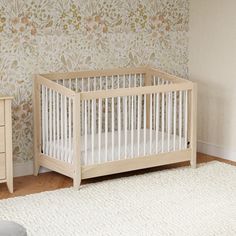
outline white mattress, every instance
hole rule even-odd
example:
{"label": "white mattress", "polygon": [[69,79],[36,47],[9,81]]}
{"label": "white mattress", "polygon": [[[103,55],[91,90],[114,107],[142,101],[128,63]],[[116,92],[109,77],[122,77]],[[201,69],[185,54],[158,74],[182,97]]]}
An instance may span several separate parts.
{"label": "white mattress", "polygon": [[[112,133],[110,132],[107,133],[107,138],[108,142],[107,149],[107,160],[106,158],[105,137],[105,133],[101,133],[101,148],[100,161],[99,158],[99,143],[98,134],[94,134],[94,153],[92,159],[92,135],[87,135],[87,157],[86,159],[85,144],[85,138],[83,135],[81,138],[81,159],[82,165],[89,165],[94,164],[103,163],[107,161],[120,160],[122,159],[136,157],[165,152],[170,152],[174,150],[174,136],[170,134],[169,141],[169,149],[168,146],[168,137],[167,133],[164,133],[164,141],[162,146],[162,134],[160,131],[158,134],[158,139],[157,146],[158,152],[156,152],[156,132],[152,130],[152,143],[150,140],[150,130],[146,128],[146,145],[144,145],[144,131],[145,130],[141,129],[139,135],[140,135],[139,154],[138,153],[138,130],[134,130],[133,141],[133,149],[132,146],[131,135],[131,131],[127,131],[127,143],[126,156],[125,153],[125,132],[121,130],[121,144],[119,150],[118,141],[118,131],[114,132],[114,153],[112,157]],[[57,156],[57,159],[61,159],[70,163],[72,162],[73,152],[73,144],[69,145],[69,140],[67,140],[67,144],[63,147],[61,140],[56,140],[49,143],[49,147],[55,148],[56,153],[60,153],[61,158]],[[179,145],[179,136],[175,135],[175,150],[186,149],[185,139],[181,137],[181,148]],[[120,149],[120,155],[118,154]]]}

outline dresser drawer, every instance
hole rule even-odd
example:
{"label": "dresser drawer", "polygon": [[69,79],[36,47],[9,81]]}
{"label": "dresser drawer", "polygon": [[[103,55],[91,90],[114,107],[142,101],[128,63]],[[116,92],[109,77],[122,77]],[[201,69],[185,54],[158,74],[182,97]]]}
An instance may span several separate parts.
{"label": "dresser drawer", "polygon": [[0,180],[3,179],[7,178],[6,177],[6,165],[5,154],[4,153],[0,153]]}
{"label": "dresser drawer", "polygon": [[5,121],[5,114],[4,109],[5,111],[4,106],[4,101],[2,100],[0,100],[0,126],[3,125],[4,125]]}
{"label": "dresser drawer", "polygon": [[0,153],[6,152],[5,151],[5,128],[6,127],[2,126],[0,128]]}

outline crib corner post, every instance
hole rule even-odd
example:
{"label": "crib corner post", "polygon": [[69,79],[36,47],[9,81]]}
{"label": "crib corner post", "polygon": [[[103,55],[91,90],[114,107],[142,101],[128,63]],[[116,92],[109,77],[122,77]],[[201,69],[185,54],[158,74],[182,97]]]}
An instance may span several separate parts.
{"label": "crib corner post", "polygon": [[81,163],[80,141],[80,130],[81,126],[80,113],[80,101],[81,101],[79,92],[78,94],[77,92],[74,97],[73,108],[73,136],[74,156],[74,171],[73,182],[73,186],[75,189],[79,189],[81,181],[82,172]]}
{"label": "crib corner post", "polygon": [[191,132],[190,130],[191,136],[190,144],[191,150],[191,159],[190,163],[192,168],[196,168],[197,160],[197,84],[195,83],[193,83],[193,87],[191,91]]}
{"label": "crib corner post", "polygon": [[34,175],[37,176],[39,172],[40,165],[39,164],[39,157],[41,145],[41,131],[39,127],[41,127],[41,118],[40,99],[40,84],[37,80],[37,75],[34,75],[33,80],[33,120],[34,124],[33,129],[34,147]]}

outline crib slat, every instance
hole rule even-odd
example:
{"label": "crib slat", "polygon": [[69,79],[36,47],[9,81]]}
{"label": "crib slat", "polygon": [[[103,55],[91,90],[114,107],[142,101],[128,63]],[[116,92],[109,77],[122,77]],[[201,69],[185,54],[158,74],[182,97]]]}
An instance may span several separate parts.
{"label": "crib slat", "polygon": [[138,141],[137,146],[137,152],[139,157],[140,155],[140,134],[141,118],[141,95],[139,95],[138,98],[138,120],[137,124],[138,122],[137,126],[138,124],[137,130],[138,128],[138,132],[137,143]]}
{"label": "crib slat", "polygon": [[[134,124],[134,129],[137,129],[137,114],[136,116],[137,111],[136,107],[137,101],[137,96],[134,96],[134,122],[133,120]],[[134,77],[134,87],[138,86],[137,85],[137,74],[135,74]]]}
{"label": "crib slat", "polygon": [[[91,131],[91,127],[90,125],[91,123],[90,124],[91,120],[90,108],[91,110],[90,106],[91,100],[88,100],[87,107],[88,105],[88,131],[90,135]],[[89,93],[90,90],[91,92],[90,83],[90,78],[89,76],[87,81],[88,85],[87,88]]]}
{"label": "crib slat", "polygon": [[124,97],[125,102],[124,107],[125,121],[125,158],[127,158],[127,118],[128,120],[127,111],[127,96]]}
{"label": "crib slat", "polygon": [[64,120],[64,146],[63,144],[64,148],[64,161],[66,161],[68,157],[67,153],[68,151],[68,137],[67,139],[68,131],[68,124],[67,113],[68,115],[67,111],[68,113],[67,108],[67,98],[68,97],[64,96],[64,105],[65,109],[64,116],[65,117]]}
{"label": "crib slat", "polygon": [[[114,97],[112,97],[112,106],[111,110],[112,116],[112,160],[114,160],[114,137],[115,125],[114,114],[115,116],[114,112],[115,114],[114,105]],[[112,75],[112,89],[114,89],[114,78]]]}
{"label": "crib slat", "polygon": [[63,100],[64,96],[62,94],[61,96],[60,102],[61,112],[61,118],[60,123],[61,129],[60,127],[61,131],[61,144],[60,144],[62,149],[60,153],[61,160],[63,161],[64,159],[64,124],[63,126],[64,122],[64,107]]}
{"label": "crib slat", "polygon": [[68,117],[69,121],[69,142],[68,157],[68,162],[71,163],[72,163],[72,157],[71,153],[72,147],[72,119],[71,112],[72,114],[71,103],[72,102],[71,98],[68,98],[69,102],[69,107],[68,111],[69,109],[68,113],[69,119]]}
{"label": "crib slat", "polygon": [[182,91],[179,91],[179,150],[183,149],[182,148]]}
{"label": "crib slat", "polygon": [[[118,111],[117,109],[118,115],[118,154],[120,160],[121,156],[120,158],[121,155],[121,111],[120,106],[121,108],[120,103],[120,97],[118,97],[117,107]],[[120,88],[120,78],[118,74],[118,88]]]}
{"label": "crib slat", "polygon": [[144,112],[143,110],[144,121],[142,122],[144,122],[143,126],[144,132],[144,143],[143,141],[144,148],[143,146],[144,152],[144,157],[146,154],[146,103],[147,105],[146,100],[146,93],[144,96]]}
{"label": "crib slat", "polygon": [[88,160],[87,149],[87,144],[88,128],[88,109],[87,102],[85,99],[84,103],[85,101],[85,120],[84,118],[85,125],[84,123],[85,128],[84,143],[85,157],[84,161],[86,166],[88,164]]}
{"label": "crib slat", "polygon": [[167,113],[168,117],[167,132],[167,150],[169,153],[170,149],[170,140],[171,124],[171,93],[168,93],[168,111]]}
{"label": "crib slat", "polygon": [[[125,98],[124,96],[122,100],[123,104],[122,106],[123,108],[123,115],[122,113],[123,117],[123,130],[125,130]],[[124,89],[126,85],[125,82],[125,75],[123,75],[123,87]]]}
{"label": "crib slat", "polygon": [[45,142],[46,140],[45,145],[45,152],[47,156],[48,154],[48,144],[49,146],[48,141],[49,143],[48,136],[49,138],[48,129],[48,90],[46,86],[45,88],[45,140],[46,138]]}
{"label": "crib slat", "polygon": [[[82,114],[82,116],[81,125],[82,123],[81,127],[82,131],[81,134],[84,135],[84,108],[85,110],[84,105],[84,101],[82,101],[82,112],[81,110]],[[81,86],[81,90],[83,93],[84,89],[84,80],[82,77],[81,81],[82,85]],[[77,90],[76,92],[78,92]]]}
{"label": "crib slat", "polygon": [[56,93],[57,92],[53,91],[53,157],[56,158]]}
{"label": "crib slat", "polygon": [[69,79],[69,89],[73,88],[72,87],[72,79]]}
{"label": "crib slat", "polygon": [[[134,155],[134,122],[131,122],[131,156],[133,159]],[[133,105],[134,101],[134,96],[132,96],[131,99],[131,121],[135,120],[134,119],[134,103]]]}
{"label": "crib slat", "polygon": [[95,123],[95,101],[93,98],[92,103],[92,123],[91,127],[92,125],[92,129],[91,132],[92,130],[91,140],[92,138],[91,143],[92,145],[91,146],[92,156],[91,154],[92,158],[91,156],[93,165],[94,163],[94,139]]}
{"label": "crib slat", "polygon": [[76,85],[75,91],[78,92],[78,78],[76,78],[76,82],[75,87]]}
{"label": "crib slat", "polygon": [[185,139],[184,147],[185,149],[187,148],[188,136],[187,131],[188,133],[188,91],[185,91],[185,119],[184,117],[185,125],[184,124],[185,133],[184,135]]}
{"label": "crib slat", "polygon": [[156,130],[156,139],[155,137],[156,141],[156,154],[160,153],[159,152],[159,122],[160,108],[159,99],[160,101],[159,97],[159,93],[157,93],[156,96],[156,117],[155,115],[156,121],[156,128],[155,126]]}
{"label": "crib slat", "polygon": [[48,110],[49,114],[49,155],[52,156],[52,91],[53,90],[49,89],[49,106]]}
{"label": "crib slat", "polygon": [[46,105],[45,110],[46,108],[45,112],[46,120],[46,155],[49,155],[49,111],[48,113],[49,107],[49,96],[48,92],[49,94],[48,88],[46,88]]}
{"label": "crib slat", "polygon": [[151,155],[152,151],[152,120],[153,122],[152,115],[152,94],[150,94],[150,109],[149,107],[150,111],[150,118],[149,116],[150,120],[149,122],[150,128],[150,135],[149,139],[150,145],[149,150],[150,148],[149,152]]}
{"label": "crib slat", "polygon": [[[108,98],[106,98],[105,101],[105,158],[107,162],[108,160]],[[106,78],[106,91],[107,89],[107,76]]]}
{"label": "crib slat", "polygon": [[57,97],[56,101],[57,99],[57,110],[56,114],[57,113],[56,117],[57,123],[56,121],[57,125],[57,133],[56,131],[57,135],[57,139],[56,137],[57,145],[57,152],[56,156],[57,154],[57,159],[61,160],[60,159],[60,148],[59,150],[60,146],[60,119],[59,114],[60,116],[59,111],[60,111],[59,104],[59,94],[60,93],[56,92]]}
{"label": "crib slat", "polygon": [[176,114],[177,110],[176,108],[177,104],[176,99],[177,101],[177,93],[175,90],[174,95],[174,112],[173,110],[174,114],[173,129],[173,151],[177,150],[176,149]]}
{"label": "crib slat", "polygon": [[161,145],[162,145],[161,148],[161,152],[164,152],[164,139],[165,123],[165,93],[162,93],[162,108],[161,106],[162,112],[162,116],[161,114],[162,120],[162,126],[161,124],[162,128],[162,132],[161,136],[162,134],[162,138]]}
{"label": "crib slat", "polygon": [[99,99],[99,106],[98,110],[99,108],[98,119],[98,140],[99,156],[99,163],[101,163],[101,140],[102,124],[102,99]]}

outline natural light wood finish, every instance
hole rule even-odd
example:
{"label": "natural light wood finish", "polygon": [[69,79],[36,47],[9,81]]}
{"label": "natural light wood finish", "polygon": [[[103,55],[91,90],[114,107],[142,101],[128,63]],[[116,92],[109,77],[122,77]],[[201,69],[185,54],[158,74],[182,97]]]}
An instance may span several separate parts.
{"label": "natural light wood finish", "polygon": [[165,153],[146,157],[140,157],[136,158],[117,161],[109,162],[102,164],[87,166],[82,167],[82,178],[84,179],[96,177],[105,175],[109,175],[119,173],[135,170],[140,169],[149,168],[164,165],[187,161],[191,160],[191,150],[188,149],[188,150],[172,152],[170,153]]}
{"label": "natural light wood finish", "polygon": [[1,113],[0,118],[0,126],[4,125],[5,122],[4,109],[5,111],[4,106],[4,100],[0,100],[0,115]]}
{"label": "natural light wood finish", "polygon": [[0,153],[6,152],[5,151],[5,126],[0,126]]}
{"label": "natural light wood finish", "polygon": [[39,166],[43,166],[51,170],[65,175],[72,178],[74,177],[73,165],[72,165],[68,163],[51,158],[48,156],[41,154],[40,155],[38,161]]}
{"label": "natural light wood finish", "polygon": [[6,160],[5,153],[0,153],[0,180],[4,180],[6,177]]}
{"label": "natural light wood finish", "polygon": [[80,160],[81,160],[80,141],[80,123],[81,125],[80,118],[80,94],[76,94],[73,104],[73,121],[78,121],[74,123],[74,128],[77,132],[74,133],[73,141],[74,149],[74,169],[73,184],[76,189],[78,189],[81,183],[82,175],[81,168],[81,164]]}
{"label": "natural light wood finish", "polygon": [[[144,67],[132,68],[116,69],[93,71],[86,71],[62,73],[54,73],[43,75],[39,75],[35,76],[34,85],[34,155],[35,161],[34,170],[34,174],[37,175],[40,166],[46,167],[65,175],[72,177],[74,180],[74,187],[78,188],[81,179],[99,176],[102,174],[109,174],[155,166],[163,165],[186,160],[186,156],[177,155],[174,159],[173,157],[173,153],[157,154],[155,161],[153,156],[147,156],[144,158],[135,158],[131,161],[127,159],[127,163],[122,161],[118,164],[114,162],[103,165],[99,165],[91,169],[89,166],[82,167],[80,163],[80,109],[80,102],[86,100],[112,98],[117,97],[141,95],[147,95],[147,121],[149,120],[149,100],[150,94],[157,93],[161,93],[177,91],[188,91],[193,95],[191,96],[192,102],[189,104],[191,112],[190,140],[191,153],[188,149],[188,156],[187,160],[191,159],[191,163],[194,168],[196,160],[196,107],[192,107],[196,105],[196,87],[191,81],[185,80],[168,74],[157,69],[153,69],[146,66]],[[74,134],[74,153],[73,166],[58,160],[52,157],[41,155],[41,125],[40,121],[41,113],[41,87],[44,86],[67,97],[72,99],[74,108],[73,113],[73,125],[76,131]],[[77,93],[60,84],[56,83],[52,80],[93,77],[132,74],[138,74],[140,73],[144,74],[145,82],[144,80],[145,86],[141,87],[103,90]],[[174,83],[162,85],[151,86],[151,78],[156,75],[162,79],[171,81]],[[166,159],[164,162],[161,158],[164,154]],[[150,125],[147,123],[147,127]],[[158,159],[160,155],[160,160]]]}
{"label": "natural light wood finish", "polygon": [[143,74],[147,72],[148,68],[149,67],[142,66],[144,67],[128,68],[118,68],[103,70],[97,70],[83,71],[73,72],[59,73],[41,74],[41,76],[51,80],[71,79],[76,78],[86,78],[91,77],[110,76],[114,75],[133,74]]}
{"label": "natural light wood finish", "polygon": [[138,87],[132,88],[113,89],[109,89],[108,91],[101,90],[89,92],[81,92],[81,100],[89,100],[93,99],[118,97],[127,96],[143,95],[147,95],[153,93],[158,93],[176,91],[182,91],[189,90],[193,89],[193,83],[180,83],[178,84],[161,85],[153,86]]}
{"label": "natural light wood finish", "polygon": [[41,136],[40,128],[41,126],[41,122],[40,117],[41,113],[41,109],[39,109],[40,105],[40,84],[36,78],[35,76],[34,82],[33,99],[33,110],[34,128],[34,175],[37,175],[39,171],[39,158],[41,147],[41,142],[40,144]]}
{"label": "natural light wood finish", "polygon": [[196,162],[197,144],[197,84],[195,83],[193,83],[193,88],[191,91],[191,107],[190,105],[191,110],[190,117],[191,117],[190,124],[190,144],[192,152],[191,157],[191,165],[194,169],[196,166]]}
{"label": "natural light wood finish", "polygon": [[[47,191],[70,187],[73,186],[72,179],[68,177],[55,172],[46,172],[48,173],[43,173],[36,177],[32,175],[14,178],[14,190],[15,190],[13,194],[9,193],[9,192],[5,184],[0,184],[0,199],[3,199],[20,196]],[[100,181],[112,179],[117,178],[126,177],[134,175],[138,175],[146,173],[160,171],[172,168],[175,168],[183,166],[188,166],[190,162],[183,162],[179,163],[170,165],[161,166],[153,168],[145,169],[118,174],[89,179],[82,180],[82,188],[87,186],[84,184],[88,184]],[[198,153],[197,158],[198,163],[201,163],[213,161],[218,161],[229,164],[234,165],[236,171],[236,162],[229,161],[214,157],[204,154]]]}
{"label": "natural light wood finish", "polygon": [[13,190],[13,173],[12,152],[12,127],[11,106],[11,102],[12,98],[10,97],[1,97],[0,100],[0,111],[2,111],[0,114],[0,119],[2,122],[0,128],[0,177],[1,183],[6,182],[9,190],[12,194]]}

